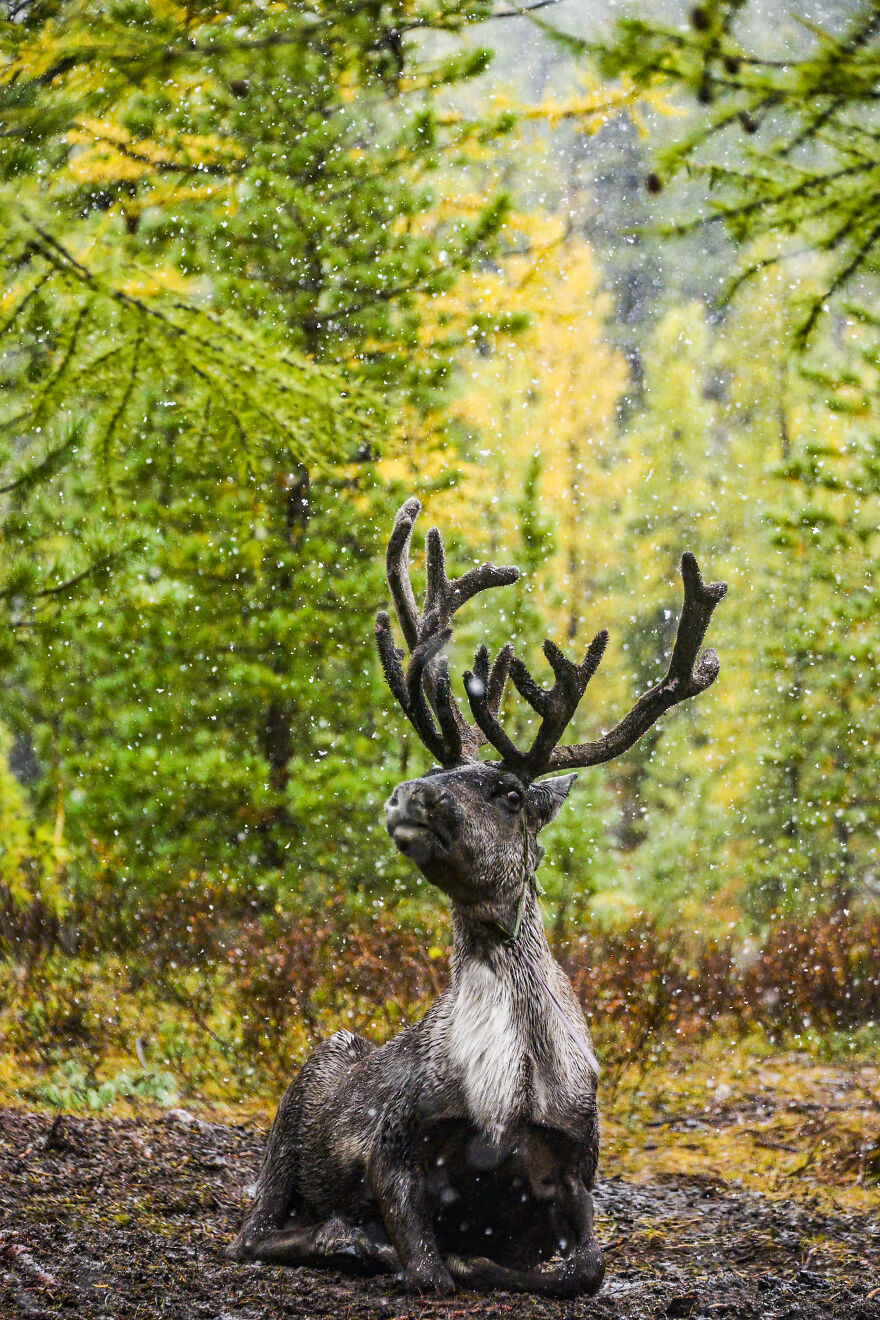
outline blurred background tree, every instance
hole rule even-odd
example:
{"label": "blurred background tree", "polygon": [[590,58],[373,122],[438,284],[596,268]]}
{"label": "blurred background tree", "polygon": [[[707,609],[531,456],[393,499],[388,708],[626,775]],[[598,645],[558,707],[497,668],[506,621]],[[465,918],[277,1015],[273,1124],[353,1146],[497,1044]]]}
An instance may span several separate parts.
{"label": "blurred background tree", "polygon": [[[875,201],[880,185],[880,142],[876,104],[877,65],[880,54],[880,15],[873,0],[855,0],[831,8],[824,26],[806,12],[751,0],[708,0],[681,10],[684,21],[675,25],[637,16],[638,7],[616,27],[615,40],[601,51],[601,67],[609,77],[625,74],[643,88],[661,83],[698,104],[687,131],[665,144],[655,157],[649,185],[655,193],[681,173],[706,185],[693,215],[670,226],[667,232],[685,233],[722,223],[743,251],[742,267],[732,282],[735,287],[759,271],[806,251],[823,257],[822,286],[805,299],[795,329],[797,342],[805,343],[830,299],[851,291],[861,277],[876,274],[880,240]],[[755,241],[768,235],[786,240],[777,252],[755,249]]]}
{"label": "blurred background tree", "polygon": [[[603,3],[521,15],[498,4],[427,3],[282,9],[181,7],[152,0],[101,9],[78,4],[13,6],[0,33],[0,263],[0,719],[4,728],[0,889],[16,959],[29,947],[82,954],[157,944],[163,958],[230,958],[245,982],[278,933],[304,919],[435,922],[439,908],[389,848],[379,810],[389,784],[428,765],[382,688],[371,639],[374,610],[384,603],[383,542],[401,497],[416,490],[444,530],[457,572],[478,558],[519,563],[525,578],[496,608],[463,617],[451,665],[460,674],[478,642],[512,640],[538,672],[544,634],[576,653],[604,625],[612,641],[573,735],[593,737],[662,673],[680,600],[677,565],[684,548],[732,586],[710,638],[722,657],[722,678],[698,706],[680,708],[616,766],[584,774],[547,850],[548,915],[560,941],[585,929],[645,921],[696,937],[763,934],[780,916],[855,919],[877,902],[879,812],[871,786],[879,613],[870,569],[878,551],[877,332],[866,306],[874,286],[874,7],[852,0],[824,31],[803,25],[778,1],[669,6],[669,22],[631,16],[602,44]],[[523,734],[530,714],[509,694],[504,717]]]}
{"label": "blurred background tree", "polygon": [[[860,0],[836,9],[825,26],[752,0],[715,0],[683,10],[678,25],[634,14],[621,22],[599,58],[605,73],[678,94],[689,111],[687,128],[658,147],[645,180],[649,193],[669,192],[667,235],[699,236],[721,223],[735,240],[738,260],[723,296],[728,305],[721,362],[727,426],[749,430],[754,448],[767,456],[769,483],[750,495],[760,519],[740,527],[755,600],[766,621],[752,651],[761,718],[755,761],[759,774],[746,799],[743,834],[748,908],[760,921],[785,908],[813,907],[845,916],[876,893],[878,816],[864,777],[873,737],[868,726],[880,695],[876,667],[866,662],[865,642],[876,605],[872,583],[880,505],[876,471],[876,401],[867,385],[877,371],[877,341],[869,329],[880,239],[875,207],[880,131],[875,104],[880,18],[876,4]],[[741,448],[744,472],[754,460]]]}
{"label": "blurred background tree", "polygon": [[[88,901],[100,881],[111,919],[138,928],[169,895],[242,897],[265,908],[301,884],[312,897],[331,865],[356,887],[374,884],[376,811],[399,741],[379,716],[383,701],[371,656],[371,615],[384,594],[379,540],[399,495],[376,479],[375,461],[390,436],[399,445],[442,394],[454,344],[471,332],[493,333],[491,311],[440,324],[424,315],[431,299],[496,250],[506,208],[504,196],[439,200],[431,184],[441,164],[508,131],[511,116],[438,121],[438,93],[481,72],[488,58],[483,50],[424,56],[368,6],[274,13],[244,3],[226,10],[147,3],[101,10],[101,44],[95,47],[92,4],[27,6],[4,29],[0,206],[5,222],[2,592],[4,611],[2,712],[34,767],[31,789],[42,812],[63,801],[64,835],[78,860],[69,875]],[[461,27],[465,11],[452,3],[396,16],[409,29]]]}

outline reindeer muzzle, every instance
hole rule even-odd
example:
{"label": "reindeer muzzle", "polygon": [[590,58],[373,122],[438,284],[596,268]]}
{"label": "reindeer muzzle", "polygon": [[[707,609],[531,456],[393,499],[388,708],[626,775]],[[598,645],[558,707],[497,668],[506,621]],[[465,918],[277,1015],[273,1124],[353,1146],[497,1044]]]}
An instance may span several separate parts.
{"label": "reindeer muzzle", "polygon": [[448,794],[423,779],[399,784],[385,803],[386,827],[396,847],[405,855],[417,863],[447,851],[452,843],[455,825],[456,806]]}

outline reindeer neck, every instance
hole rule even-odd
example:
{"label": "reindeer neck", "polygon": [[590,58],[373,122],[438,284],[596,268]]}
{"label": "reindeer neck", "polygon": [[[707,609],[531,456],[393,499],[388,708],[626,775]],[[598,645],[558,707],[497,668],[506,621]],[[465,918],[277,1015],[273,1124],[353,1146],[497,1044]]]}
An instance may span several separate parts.
{"label": "reindeer neck", "polygon": [[530,877],[525,886],[525,895],[518,933],[512,938],[519,898],[518,893],[509,904],[483,904],[475,906],[452,905],[453,944],[451,966],[451,976],[453,987],[458,983],[463,967],[475,961],[484,964],[501,973],[517,956],[516,945],[535,962],[544,967],[552,960],[536,895],[534,880]]}
{"label": "reindeer neck", "polygon": [[[516,939],[508,938],[492,913],[473,908],[453,907],[453,945],[450,992],[455,1006],[462,992],[466,1002],[474,987],[473,974],[480,967],[506,986],[510,1005],[517,1005],[533,1031],[546,1042],[558,1044],[560,1031],[564,1032],[594,1074],[599,1071],[588,1032],[579,1011],[562,1002],[552,983],[556,980],[553,974],[554,963],[546,937],[533,881],[530,876],[520,929]],[[476,984],[484,994],[485,978],[478,976]]]}

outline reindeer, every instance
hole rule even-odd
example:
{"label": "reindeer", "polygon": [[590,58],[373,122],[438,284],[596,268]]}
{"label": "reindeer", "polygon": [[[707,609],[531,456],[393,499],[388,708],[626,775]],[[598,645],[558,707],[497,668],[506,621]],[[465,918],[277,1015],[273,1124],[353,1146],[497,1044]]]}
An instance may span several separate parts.
{"label": "reindeer", "polygon": [[[387,571],[391,597],[410,656],[405,672],[386,612],[378,615],[375,638],[389,688],[438,766],[397,786],[385,804],[386,827],[396,847],[452,900],[453,946],[450,984],[422,1017],[381,1048],[343,1029],[314,1049],[281,1101],[270,1132],[252,1208],[228,1253],[238,1259],[402,1274],[409,1291],[449,1295],[458,1285],[566,1297],[597,1292],[605,1269],[594,1231],[591,1192],[598,1159],[597,1066],[590,1034],[570,983],[550,953],[537,903],[535,870],[542,854],[537,835],[559,812],[581,768],[609,761],[629,749],[667,709],[709,688],[720,668],[714,651],[698,652],[725,583],[704,584],[692,554],[682,556],[684,603],[667,672],[613,728],[592,743],[558,745],[604,653],[608,632],[597,633],[580,664],[570,662],[550,640],[542,648],[556,679],[548,689],[536,682],[508,642],[491,665],[482,645],[463,681],[474,723],[470,723],[453,697],[444,651],[454,614],[477,593],[516,582],[518,569],[482,564],[449,581],[440,533],[434,528],[426,536],[426,596],[419,612],[409,578],[409,549],[420,502],[412,497],[400,508],[388,543]],[[500,704],[507,676],[541,721],[528,750],[517,747],[499,723]],[[498,762],[478,759],[484,743],[498,752]]]}

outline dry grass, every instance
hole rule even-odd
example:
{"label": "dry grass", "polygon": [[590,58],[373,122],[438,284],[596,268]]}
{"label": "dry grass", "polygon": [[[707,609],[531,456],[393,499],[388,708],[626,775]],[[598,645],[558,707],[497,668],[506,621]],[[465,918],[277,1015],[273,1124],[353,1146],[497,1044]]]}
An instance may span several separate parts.
{"label": "dry grass", "polygon": [[[802,1200],[817,1196],[854,1209],[876,1204],[880,1182],[880,1002],[880,922],[872,917],[848,928],[829,922],[800,927],[776,926],[761,946],[732,946],[646,926],[571,940],[559,950],[591,1019],[602,1065],[603,1167],[607,1175],[636,1181],[680,1174]],[[446,980],[445,934],[402,928],[389,917],[369,927],[355,924],[341,906],[280,931],[242,923],[212,944],[204,927],[195,932],[193,948],[181,946],[179,925],[172,932],[174,946],[92,961],[46,950],[28,964],[0,964],[0,1101],[44,1111],[73,1110],[120,1114],[148,1113],[163,1102],[231,1117],[264,1120],[293,1070],[317,1040],[343,1025],[381,1042],[418,1015]]]}

